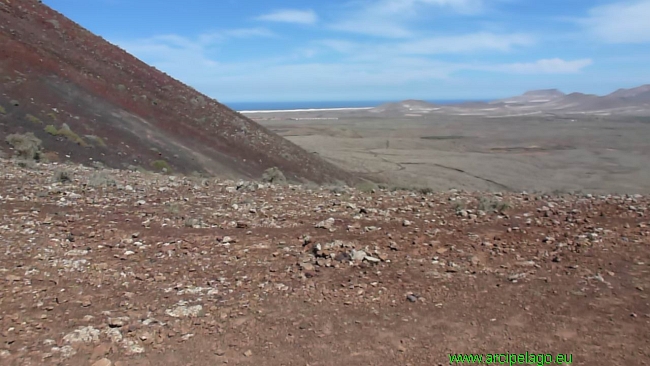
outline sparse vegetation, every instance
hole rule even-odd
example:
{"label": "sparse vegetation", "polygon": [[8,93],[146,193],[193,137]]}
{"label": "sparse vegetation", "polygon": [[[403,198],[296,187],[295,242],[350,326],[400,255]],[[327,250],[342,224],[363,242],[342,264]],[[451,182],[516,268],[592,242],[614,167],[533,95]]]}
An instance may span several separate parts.
{"label": "sparse vegetation", "polygon": [[92,173],[87,184],[87,185],[91,187],[107,187],[116,186],[117,184],[116,180],[107,174],[103,172]]}
{"label": "sparse vegetation", "polygon": [[59,156],[56,152],[50,151],[49,152],[45,152],[41,154],[41,159],[39,159],[43,162],[58,162],[59,160]]}
{"label": "sparse vegetation", "polygon": [[424,195],[430,194],[434,193],[434,190],[432,188],[428,187],[420,187],[419,189],[418,187],[418,192]]}
{"label": "sparse vegetation", "polygon": [[458,213],[459,212],[467,209],[467,205],[466,202],[458,200],[455,200],[452,205],[452,207],[454,210],[454,211]]}
{"label": "sparse vegetation", "polygon": [[176,216],[177,215],[180,213],[180,207],[179,205],[175,203],[171,203],[167,202],[166,204],[165,202],[165,208],[167,212],[171,214]]}
{"label": "sparse vegetation", "polygon": [[106,143],[105,142],[101,137],[94,135],[85,135],[86,139],[90,140],[96,144],[102,147],[107,147]]}
{"label": "sparse vegetation", "polygon": [[11,134],[6,137],[6,141],[9,145],[13,147],[16,152],[17,156],[22,159],[29,160],[33,160],[40,161],[42,156],[41,145],[42,141],[36,137],[33,133],[29,132],[25,134]]}
{"label": "sparse vegetation", "polygon": [[58,122],[58,118],[56,114],[52,112],[48,113],[47,116],[51,118],[53,120]]}
{"label": "sparse vegetation", "polygon": [[276,167],[274,167],[267,169],[264,173],[261,180],[264,182],[276,184],[284,184],[288,183],[286,178],[280,169]]}
{"label": "sparse vegetation", "polygon": [[331,191],[330,192],[337,194],[345,194],[346,192],[345,188],[342,186],[334,185],[327,188]]}
{"label": "sparse vegetation", "polygon": [[59,128],[58,134],[65,137],[69,140],[79,145],[85,147],[89,145],[78,135],[73,131],[70,129],[68,125],[64,123],[60,129]]}
{"label": "sparse vegetation", "polygon": [[479,203],[477,209],[481,211],[490,212],[503,212],[511,207],[509,203],[504,201],[482,197],[479,199]]}
{"label": "sparse vegetation", "polygon": [[56,182],[61,183],[68,183],[72,181],[72,173],[66,170],[56,170],[54,174],[53,180]]}
{"label": "sparse vegetation", "polygon": [[22,168],[30,169],[34,169],[36,166],[36,164],[34,160],[28,160],[19,158],[15,160],[15,164]]}
{"label": "sparse vegetation", "polygon": [[31,114],[27,114],[25,117],[28,121],[34,124],[35,124],[39,125],[43,123],[39,118]]}
{"label": "sparse vegetation", "polygon": [[151,163],[151,165],[154,170],[155,171],[170,174],[172,173],[172,170],[169,164],[164,160],[156,160]]}
{"label": "sparse vegetation", "polygon": [[369,193],[380,188],[379,187],[378,185],[370,181],[365,181],[360,183],[356,185],[357,190],[358,190],[362,192]]}
{"label": "sparse vegetation", "polygon": [[0,104],[0,114],[6,114],[6,109],[2,106]]}
{"label": "sparse vegetation", "polygon": [[138,166],[132,165],[128,165],[126,169],[133,172],[145,173],[149,173],[150,171],[139,165]]}
{"label": "sparse vegetation", "polygon": [[58,135],[58,131],[54,125],[47,125],[44,129],[45,132],[51,135],[56,136]]}
{"label": "sparse vegetation", "polygon": [[57,128],[53,125],[47,125],[44,129],[47,133],[53,136],[61,136],[66,137],[70,141],[76,143],[81,146],[87,147],[88,145],[82,138],[73,131],[72,131],[68,125],[64,123],[61,128],[57,130]]}
{"label": "sparse vegetation", "polygon": [[185,227],[192,228],[200,228],[202,224],[200,219],[192,218],[187,218],[184,223]]}

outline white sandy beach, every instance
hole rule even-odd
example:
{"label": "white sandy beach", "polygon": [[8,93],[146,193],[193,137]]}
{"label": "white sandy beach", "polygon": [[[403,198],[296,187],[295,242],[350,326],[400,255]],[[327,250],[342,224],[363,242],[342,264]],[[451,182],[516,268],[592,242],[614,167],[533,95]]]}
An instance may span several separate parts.
{"label": "white sandy beach", "polygon": [[276,113],[299,112],[309,112],[330,111],[334,111],[357,110],[369,110],[375,107],[358,107],[354,108],[333,108],[311,109],[303,109],[281,110],[260,110],[240,111],[237,112],[244,114],[265,113]]}

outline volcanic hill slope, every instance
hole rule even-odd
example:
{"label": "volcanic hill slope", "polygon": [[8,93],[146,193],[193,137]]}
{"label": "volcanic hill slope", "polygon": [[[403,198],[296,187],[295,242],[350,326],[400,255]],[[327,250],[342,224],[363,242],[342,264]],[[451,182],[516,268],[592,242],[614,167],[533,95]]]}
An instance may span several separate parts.
{"label": "volcanic hill slope", "polygon": [[[99,161],[111,167],[141,166],[150,170],[157,160],[161,166],[169,165],[174,172],[187,173],[196,172],[219,176],[258,178],[266,168],[277,167],[291,180],[320,182],[352,179],[349,174],[300,148],[247,118],[146,64],[89,32],[57,12],[35,0],[0,0],[0,136],[3,142],[7,134],[32,132],[42,140],[46,151],[58,153],[58,159],[85,163]],[[57,154],[49,154],[55,160]],[[8,151],[5,143],[1,148]]]}

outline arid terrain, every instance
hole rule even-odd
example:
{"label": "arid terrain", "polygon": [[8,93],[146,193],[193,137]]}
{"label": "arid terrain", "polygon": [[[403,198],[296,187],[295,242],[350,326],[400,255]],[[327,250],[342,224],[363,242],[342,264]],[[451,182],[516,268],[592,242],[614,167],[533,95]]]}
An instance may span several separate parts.
{"label": "arid terrain", "polygon": [[419,101],[402,101],[364,110],[238,113],[140,61],[35,0],[0,0],[0,365],[122,366],[141,365],[309,365],[450,365],[450,354],[564,354],[574,365],[645,365],[650,363],[650,204],[649,86],[620,90],[604,97],[544,89],[500,101],[441,106]]}
{"label": "arid terrain", "polygon": [[465,115],[452,112],[416,115],[393,111],[376,113],[371,110],[351,111],[288,112],[252,113],[250,117],[302,147],[370,180],[406,187],[428,187],[435,190],[460,189],[475,191],[518,191],[616,193],[650,193],[650,146],[647,141],[650,134],[650,116],[577,114],[522,116],[489,116]]}
{"label": "arid terrain", "polygon": [[404,191],[360,192],[350,188],[318,188],[178,177],[66,165],[38,164],[29,170],[0,159],[0,244],[3,248],[0,266],[0,357],[3,365],[444,365],[449,364],[449,353],[560,353],[571,355],[575,365],[645,365],[650,358],[649,308],[650,233],[646,195],[576,195],[554,196],[506,193],[469,194],[456,191],[428,194]]}

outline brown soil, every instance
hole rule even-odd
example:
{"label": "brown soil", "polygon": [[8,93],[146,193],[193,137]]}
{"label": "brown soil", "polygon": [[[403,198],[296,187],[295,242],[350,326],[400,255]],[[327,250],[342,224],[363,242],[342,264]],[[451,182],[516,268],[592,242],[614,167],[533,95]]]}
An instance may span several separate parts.
{"label": "brown soil", "polygon": [[[93,365],[169,365],[448,365],[448,353],[571,353],[575,365],[644,365],[649,359],[650,234],[647,196],[543,196],[497,193],[478,195],[456,192],[424,195],[403,191],[364,194],[351,189],[331,190],[146,175],[69,166],[42,165],[27,171],[0,159],[0,217],[0,356],[2,365]],[[51,183],[57,169],[71,172],[72,182]],[[504,201],[511,206],[501,213],[492,210]],[[98,184],[113,180],[118,186]]]}

